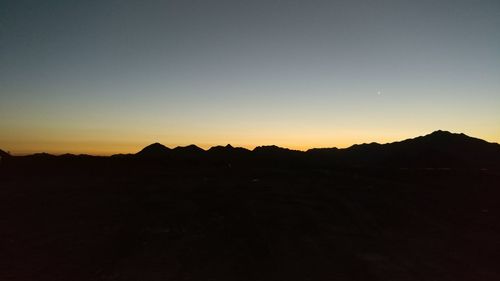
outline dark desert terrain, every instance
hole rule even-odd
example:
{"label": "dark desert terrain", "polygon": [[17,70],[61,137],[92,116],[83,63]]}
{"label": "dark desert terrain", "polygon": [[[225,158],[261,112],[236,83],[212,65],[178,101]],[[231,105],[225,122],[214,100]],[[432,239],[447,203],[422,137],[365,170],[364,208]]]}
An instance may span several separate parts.
{"label": "dark desert terrain", "polygon": [[0,167],[0,242],[0,280],[10,281],[33,280],[143,280],[398,280],[464,280],[471,281],[500,280],[500,204],[500,146],[460,134],[438,131],[429,135],[396,143],[358,145],[345,149],[316,149],[305,152],[288,150],[273,146],[259,147],[252,151],[228,146],[215,147],[206,151],[194,146],[169,149],[157,143],[136,154],[106,157],[38,154],[27,156],[12,156],[2,153]]}

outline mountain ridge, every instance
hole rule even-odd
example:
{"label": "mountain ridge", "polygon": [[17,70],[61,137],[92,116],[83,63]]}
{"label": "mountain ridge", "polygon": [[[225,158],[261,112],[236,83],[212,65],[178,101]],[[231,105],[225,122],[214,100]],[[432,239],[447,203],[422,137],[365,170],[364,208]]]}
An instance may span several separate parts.
{"label": "mountain ridge", "polygon": [[154,143],[149,145],[145,147],[137,153],[135,155],[139,156],[148,157],[156,157],[168,155],[171,151],[171,149],[157,142]]}
{"label": "mountain ridge", "polygon": [[[225,146],[215,146],[205,150],[195,145],[181,146],[170,148],[157,142],[147,146],[135,154],[117,154],[110,157],[114,159],[133,158],[149,159],[154,158],[169,161],[181,161],[185,159],[190,159],[200,163],[246,163],[255,163],[279,165],[293,165],[299,167],[309,166],[316,167],[338,167],[342,166],[351,167],[432,167],[448,168],[453,167],[500,167],[500,144],[487,141],[460,133],[452,133],[448,131],[438,130],[429,134],[399,141],[381,144],[374,142],[370,143],[356,144],[346,148],[314,148],[304,151],[294,150],[273,145],[258,146],[251,150],[239,147],[234,147],[229,144]],[[37,158],[50,158],[42,153],[31,155]]]}
{"label": "mountain ridge", "polygon": [[[327,166],[331,167],[340,166],[365,167],[481,167],[500,167],[500,144],[492,143],[460,133],[452,133],[448,131],[438,130],[429,134],[399,141],[382,144],[374,142],[370,143],[356,144],[346,148],[315,148],[304,151],[294,150],[273,145],[258,146],[251,150],[236,148],[230,145],[222,146],[214,146],[206,151],[194,145],[172,149],[172,153],[181,152],[192,157],[216,155],[228,161],[233,161],[237,158],[246,158],[250,161],[270,161],[275,164],[295,164],[300,166],[306,163],[315,166]],[[239,149],[239,153],[234,152]]]}

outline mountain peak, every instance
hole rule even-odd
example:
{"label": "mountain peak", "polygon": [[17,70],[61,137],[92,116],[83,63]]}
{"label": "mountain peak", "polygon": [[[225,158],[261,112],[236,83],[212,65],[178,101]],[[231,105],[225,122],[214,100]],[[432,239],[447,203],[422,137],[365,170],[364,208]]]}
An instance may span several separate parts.
{"label": "mountain peak", "polygon": [[175,148],[174,147],[174,151],[185,152],[193,153],[204,152],[205,150],[193,144],[186,146],[179,146]]}
{"label": "mountain peak", "polygon": [[201,148],[194,144],[189,144],[191,145],[183,146],[178,146],[175,148],[173,149],[201,149]]}
{"label": "mountain peak", "polygon": [[438,130],[432,132],[431,134],[452,134],[450,131],[438,129]]}
{"label": "mountain peak", "polygon": [[431,136],[436,137],[457,137],[470,138],[474,138],[462,133],[454,133],[449,131],[443,130],[437,130],[429,134],[423,136],[423,137],[427,137]]}
{"label": "mountain peak", "polygon": [[415,138],[416,139],[420,139],[430,141],[443,143],[456,142],[487,142],[485,141],[477,138],[471,137],[465,134],[461,133],[453,133],[448,131],[438,130],[426,135]]}
{"label": "mountain peak", "polygon": [[154,143],[149,145],[149,147],[167,147],[163,145],[160,143],[156,142]]}
{"label": "mountain peak", "polygon": [[169,152],[171,149],[157,142],[152,144],[151,144],[142,149],[141,151],[137,153],[138,155],[147,156],[154,156],[163,155]]}
{"label": "mountain peak", "polygon": [[[437,130],[427,135],[428,136],[447,136],[458,135],[460,134],[453,133],[448,131],[442,130]],[[462,133],[461,135],[463,135]]]}
{"label": "mountain peak", "polygon": [[209,151],[229,151],[235,148],[229,144],[228,144],[225,146],[219,145],[211,147],[210,149],[209,147]]}
{"label": "mountain peak", "polygon": [[274,145],[265,145],[261,146],[258,146],[254,148],[254,151],[288,151],[289,149],[281,147]]}

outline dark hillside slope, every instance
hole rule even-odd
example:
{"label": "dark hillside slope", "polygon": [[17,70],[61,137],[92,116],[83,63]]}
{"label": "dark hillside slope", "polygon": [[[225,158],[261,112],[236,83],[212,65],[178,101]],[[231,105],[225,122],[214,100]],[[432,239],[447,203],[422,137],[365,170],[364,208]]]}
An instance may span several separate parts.
{"label": "dark hillside slope", "polygon": [[307,152],[310,158],[317,161],[320,160],[324,163],[329,163],[333,166],[378,167],[415,168],[500,168],[500,145],[495,143],[491,143],[462,134],[457,134],[444,131],[435,131],[433,133],[423,136],[392,143],[384,144],[372,143],[368,144],[354,145],[345,149],[312,149]]}
{"label": "dark hillside slope", "polygon": [[11,155],[6,152],[0,149],[0,157],[5,158],[9,157]]}

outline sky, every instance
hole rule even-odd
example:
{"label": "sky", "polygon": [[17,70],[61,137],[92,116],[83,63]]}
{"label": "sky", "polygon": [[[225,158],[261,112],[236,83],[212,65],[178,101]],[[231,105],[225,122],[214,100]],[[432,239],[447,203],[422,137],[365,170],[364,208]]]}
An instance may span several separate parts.
{"label": "sky", "polygon": [[426,134],[439,129],[465,133],[492,142],[500,142],[500,0],[368,1],[219,0],[141,1],[119,0],[80,1],[70,0],[1,0],[0,5],[0,148],[17,155],[44,151],[51,153],[87,153],[101,155],[136,152],[150,143],[159,142],[171,147],[192,144],[205,148],[228,144],[250,148],[271,144],[303,150],[313,147],[346,147],[356,143],[394,141]]}

